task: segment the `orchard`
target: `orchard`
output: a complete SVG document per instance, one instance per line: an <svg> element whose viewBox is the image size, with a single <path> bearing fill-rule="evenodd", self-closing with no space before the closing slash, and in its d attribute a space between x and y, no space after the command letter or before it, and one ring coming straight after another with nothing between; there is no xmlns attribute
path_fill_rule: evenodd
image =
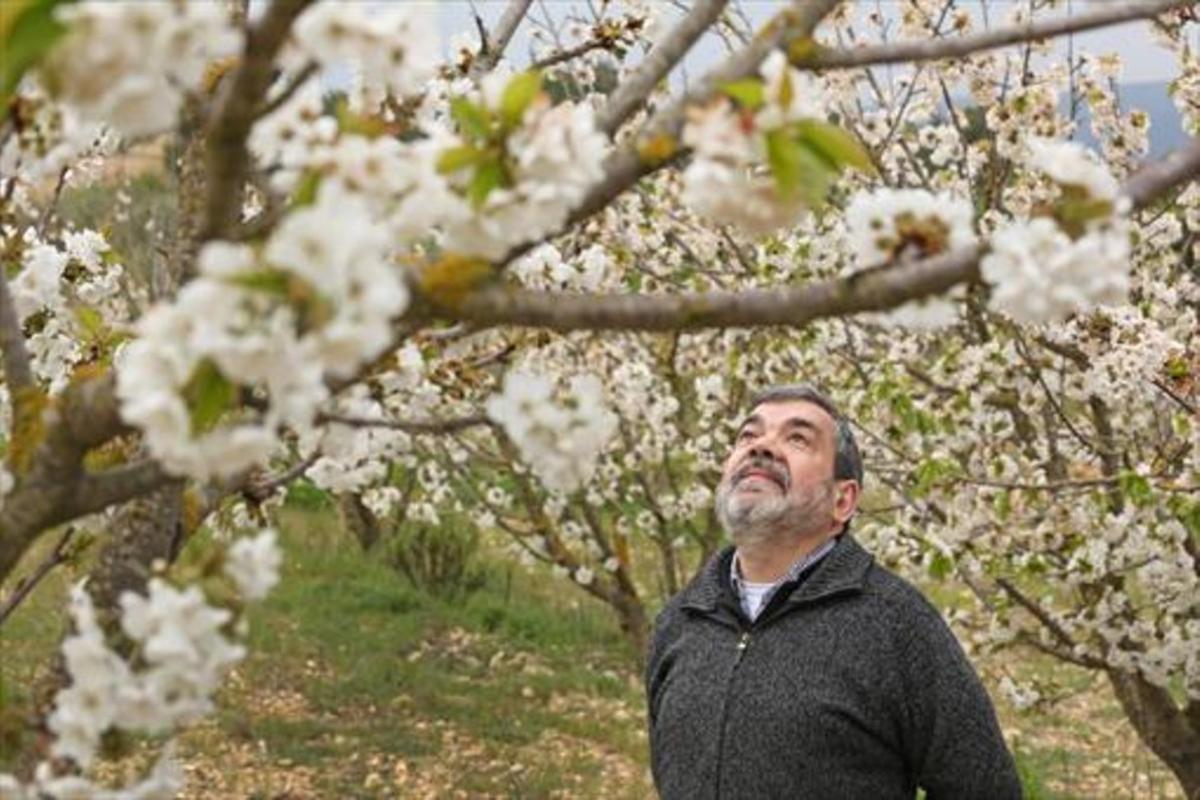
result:
<svg viewBox="0 0 1200 800"><path fill-rule="evenodd" d="M0 442L0 626L52 570L88 551L88 571L61 612L72 621L0 798L173 798L183 787L170 739L209 713L226 672L246 655L246 613L282 579L275 509L298 483L328 493L368 547L384 527L503 536L512 558L609 607L637 660L655 613L724 542L711 507L719 470L749 396L767 384L807 381L829 390L852 420L866 458L866 491L853 534L890 568L970 595L950 620L971 653L1037 652L1102 676L1136 734L1175 776L1186 797L1200 797L1200 193L1200 141L1152 157L1148 115L1120 98L1121 57L1062 45L1073 35L1139 21L1175 63L1169 92L1185 134L1200 135L1200 18L1195 0L1009 2L796 0L755 26L736 2L599 1L549 34L533 22L531 0L510 0L493 24L446 39L435 3L6 0L0 7ZM59 205L67 193L105 184L107 165L156 147L175 186L168 224L142 218L138 247L105 230L69 224ZM162 758L136 783L101 788L93 774L107 740L120 730L154 738ZM190 537L203 527L222 544L201 567L171 568ZM680 79L680 64L703 41L718 53ZM1006 683L1018 702L1032 702L1037 688Z"/></svg>

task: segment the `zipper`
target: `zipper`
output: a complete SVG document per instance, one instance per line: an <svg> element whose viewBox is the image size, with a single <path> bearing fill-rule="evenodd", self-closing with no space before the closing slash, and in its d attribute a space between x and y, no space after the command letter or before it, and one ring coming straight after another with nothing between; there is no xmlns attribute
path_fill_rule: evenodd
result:
<svg viewBox="0 0 1200 800"><path fill-rule="evenodd" d="M748 648L751 640L751 629L742 629L741 635L736 644L736 655L727 681L726 692L722 709L719 739L719 746L715 780L716 798L720 797L723 766L724 748L730 701L734 678Z"/></svg>

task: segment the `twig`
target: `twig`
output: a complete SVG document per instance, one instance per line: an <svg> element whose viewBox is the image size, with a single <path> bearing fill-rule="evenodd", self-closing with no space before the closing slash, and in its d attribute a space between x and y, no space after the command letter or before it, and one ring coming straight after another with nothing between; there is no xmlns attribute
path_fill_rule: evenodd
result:
<svg viewBox="0 0 1200 800"><path fill-rule="evenodd" d="M354 428L383 428L399 430L413 434L432 434L451 433L478 426L490 425L491 421L484 415L471 415L457 418L413 420L370 418L332 413L321 413L316 420L320 423L338 424Z"/></svg>
<svg viewBox="0 0 1200 800"><path fill-rule="evenodd" d="M529 68L537 70L545 69L570 60L597 49L602 49L608 47L609 43L602 39L590 39L572 47L557 51L531 63Z"/></svg>
<svg viewBox="0 0 1200 800"><path fill-rule="evenodd" d="M527 12L533 0L511 0L497 24L495 36L489 39L480 22L481 50L472 66L471 75L476 78L492 70L499 61Z"/></svg>
<svg viewBox="0 0 1200 800"><path fill-rule="evenodd" d="M40 239L44 236L62 194L70 167L64 166L59 172L52 196L48 204L43 210L36 227L37 235Z"/></svg>
<svg viewBox="0 0 1200 800"><path fill-rule="evenodd" d="M68 559L67 547L76 530L74 526L67 526L53 549L35 569L32 574L19 580L11 593L0 605L0 626L4 622L42 579L57 566Z"/></svg>
<svg viewBox="0 0 1200 800"><path fill-rule="evenodd" d="M1063 627L1035 602L1025 595L1005 578L997 578L996 583L1009 594L1011 598L1031 614L1048 630L1052 633L1074 658L1079 659L1077 663L1095 668L1104 668L1105 664L1100 660L1084 656L1079 656L1074 654L1075 643Z"/></svg>
<svg viewBox="0 0 1200 800"><path fill-rule="evenodd" d="M292 466L275 476L269 476L261 481L248 483L242 490L243 494L256 503L261 503L272 496L276 491L286 486L303 475L316 461L321 455L319 449Z"/></svg>
<svg viewBox="0 0 1200 800"><path fill-rule="evenodd" d="M1173 390L1163 382L1158 379L1154 379L1150 382L1186 411L1193 415L1200 414L1200 410L1193 404Z"/></svg>
<svg viewBox="0 0 1200 800"><path fill-rule="evenodd" d="M800 60L797 66L814 69L837 69L958 58L982 51L1019 43L1049 38L1159 15L1171 10L1194 4L1196 0L1138 0L1137 2L1107 3L1092 12L982 32L978 34L952 38L902 41L847 50L823 50Z"/></svg>
<svg viewBox="0 0 1200 800"><path fill-rule="evenodd" d="M312 77L318 72L319 66L315 61L309 61L291 79L277 95L265 103L255 114L255 119L261 119L277 111L293 98L299 89Z"/></svg>
<svg viewBox="0 0 1200 800"><path fill-rule="evenodd" d="M675 27L653 46L633 73L622 80L597 119L597 128L612 136L625 120L634 114L655 87L683 57L691 47L720 16L729 0L700 0L692 4L691 9Z"/></svg>

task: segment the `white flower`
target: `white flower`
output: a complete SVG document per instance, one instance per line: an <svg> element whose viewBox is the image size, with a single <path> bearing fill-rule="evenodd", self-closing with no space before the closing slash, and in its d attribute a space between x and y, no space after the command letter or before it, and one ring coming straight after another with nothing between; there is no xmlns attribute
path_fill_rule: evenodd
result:
<svg viewBox="0 0 1200 800"><path fill-rule="evenodd" d="M367 103L379 103L387 91L402 96L418 93L433 76L440 59L440 44L434 13L424 4L396 3L370 5L335 2L318 2L307 10L297 21L293 30L295 45L300 52L323 66L341 69L352 68L360 81L358 88Z"/></svg>
<svg viewBox="0 0 1200 800"><path fill-rule="evenodd" d="M1055 182L1063 186L1079 187L1085 190L1093 200L1116 201L1119 191L1119 183L1107 167L1102 163L1086 148L1076 142L1039 139L1029 140L1029 166L1043 172Z"/></svg>
<svg viewBox="0 0 1200 800"><path fill-rule="evenodd" d="M242 537L228 548L225 565L226 574L234 581L242 595L249 600L259 600L266 596L278 581L282 557L277 542L276 530L268 528L254 537Z"/></svg>
<svg viewBox="0 0 1200 800"><path fill-rule="evenodd" d="M972 245L975 241L972 207L968 201L916 189L884 189L859 193L853 197L846 211L847 238L857 269L868 268L900 260L918 259Z"/></svg>
<svg viewBox="0 0 1200 800"><path fill-rule="evenodd" d="M48 55L43 66L45 83L85 118L106 122L128 137L158 133L173 126L185 92L197 89L210 61L238 52L241 33L233 26L226 9L220 4L203 2L171 3L119 3L96 1L60 6L55 12L70 30Z"/></svg>
<svg viewBox="0 0 1200 800"><path fill-rule="evenodd" d="M1122 218L1097 226L1074 242L1049 218L1036 218L1025 222L1015 222L997 231L991 238L991 249L980 265L983 278L993 286L992 305L1020 322L1037 323L1064 319L1071 314L1102 304L1116 304L1125 302L1129 287L1130 252L1129 223Z"/></svg>
<svg viewBox="0 0 1200 800"><path fill-rule="evenodd" d="M790 66L786 56L781 50L775 49L761 64L760 73L764 80L765 105L756 113L755 124L759 129L767 130L802 119L824 120L831 102L820 81L810 73L800 71Z"/></svg>
<svg viewBox="0 0 1200 800"><path fill-rule="evenodd" d="M774 179L769 173L746 166L729 164L715 159L695 158L683 173L682 201L697 213L714 221L734 225L749 235L760 236L797 225L808 209L799 198L785 199L779 193Z"/></svg>
<svg viewBox="0 0 1200 800"><path fill-rule="evenodd" d="M590 585L594 580L594 573L589 567L579 567L574 573L574 580L581 585L586 586Z"/></svg>
<svg viewBox="0 0 1200 800"><path fill-rule="evenodd" d="M22 269L11 282L13 301L19 318L22 322L34 313L44 308L57 310L63 307L64 301L60 289L60 280L68 262L68 255L49 244L37 244L25 251Z"/></svg>
<svg viewBox="0 0 1200 800"><path fill-rule="evenodd" d="M554 384L543 376L515 370L506 374L503 393L490 398L486 405L487 414L501 425L516 445L523 459L529 463L543 483L552 490L571 491L585 484L594 472L599 455L616 430L616 417L603 406L601 382L593 376L578 376L571 381L564 404L554 402Z"/></svg>

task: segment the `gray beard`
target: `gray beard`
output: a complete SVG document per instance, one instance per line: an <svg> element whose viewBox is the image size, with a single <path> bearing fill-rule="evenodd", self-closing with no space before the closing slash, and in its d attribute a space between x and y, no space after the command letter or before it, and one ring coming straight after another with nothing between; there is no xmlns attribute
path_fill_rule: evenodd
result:
<svg viewBox="0 0 1200 800"><path fill-rule="evenodd" d="M737 544L748 544L790 534L794 535L808 533L820 527L830 519L833 483L831 479L797 497L792 495L750 496L735 496L731 482L721 481L716 494L715 509L718 520L728 536Z"/></svg>

